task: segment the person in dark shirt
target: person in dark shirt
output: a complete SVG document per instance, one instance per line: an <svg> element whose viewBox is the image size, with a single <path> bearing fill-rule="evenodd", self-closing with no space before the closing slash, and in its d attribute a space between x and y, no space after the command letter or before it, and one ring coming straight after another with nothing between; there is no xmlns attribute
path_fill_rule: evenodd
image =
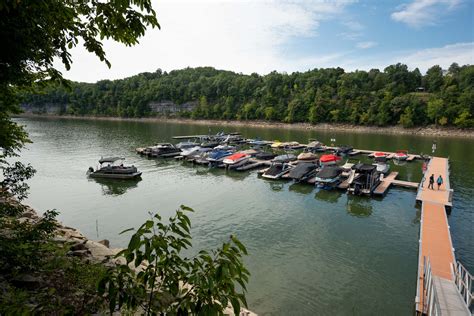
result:
<svg viewBox="0 0 474 316"><path fill-rule="evenodd" d="M434 182L434 174L432 174L429 179L429 184L428 188L431 189L433 189L434 191L434 186L433 188Z"/></svg>

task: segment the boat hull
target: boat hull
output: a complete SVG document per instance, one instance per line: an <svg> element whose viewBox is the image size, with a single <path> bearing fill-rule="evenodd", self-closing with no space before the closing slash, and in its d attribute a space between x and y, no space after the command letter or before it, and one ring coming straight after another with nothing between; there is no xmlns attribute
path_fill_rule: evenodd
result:
<svg viewBox="0 0 474 316"><path fill-rule="evenodd" d="M108 173L94 172L89 174L89 177L92 178L114 179L120 179L124 180L129 179L135 179L141 177L142 172L137 172L128 174L112 173Z"/></svg>

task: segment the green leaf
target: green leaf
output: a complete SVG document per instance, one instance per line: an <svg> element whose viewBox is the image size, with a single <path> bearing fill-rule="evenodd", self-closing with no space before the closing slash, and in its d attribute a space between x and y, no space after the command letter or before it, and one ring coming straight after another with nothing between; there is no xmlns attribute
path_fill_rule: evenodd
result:
<svg viewBox="0 0 474 316"><path fill-rule="evenodd" d="M134 228L129 228L125 230L124 230L118 234L120 235L130 231L134 230Z"/></svg>

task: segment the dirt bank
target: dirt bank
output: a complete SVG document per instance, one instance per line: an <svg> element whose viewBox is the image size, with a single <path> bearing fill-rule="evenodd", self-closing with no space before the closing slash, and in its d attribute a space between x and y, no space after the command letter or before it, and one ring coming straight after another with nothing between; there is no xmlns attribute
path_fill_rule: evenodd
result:
<svg viewBox="0 0 474 316"><path fill-rule="evenodd" d="M209 126L244 127L280 129L286 129L324 131L362 133L387 134L397 134L404 135L404 134L435 137L451 137L474 138L474 129L463 129L451 127L440 127L432 126L409 128L404 128L400 126L379 127L375 126L361 126L346 124L331 124L323 123L314 125L306 123L292 123L294 124L276 122L262 121L235 121L213 120L198 120L179 118L164 118L160 117L146 118L128 118L110 117L88 116L68 116L46 115L22 114L21 117L41 117L66 119L87 120L129 121L144 122L165 122L181 124L195 124Z"/></svg>

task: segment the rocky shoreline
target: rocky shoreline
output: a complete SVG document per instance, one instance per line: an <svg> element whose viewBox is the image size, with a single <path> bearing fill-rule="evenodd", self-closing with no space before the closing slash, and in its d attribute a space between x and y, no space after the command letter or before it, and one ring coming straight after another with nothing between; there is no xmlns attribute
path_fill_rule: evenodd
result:
<svg viewBox="0 0 474 316"><path fill-rule="evenodd" d="M313 125L308 123L287 123L263 121L235 121L213 120L199 120L180 118L149 117L145 118L125 118L115 117L93 116L50 115L42 115L27 113L23 113L18 117L39 117L56 119L93 120L120 121L145 122L166 122L178 124L192 124L210 126L241 127L263 128L276 129L289 129L315 131L336 132L344 132L374 134L387 134L412 135L434 137L447 137L474 138L474 129L463 129L451 127L427 126L423 127L405 128L401 126L378 127L376 126L363 126L347 124L334 124L322 123Z"/></svg>
<svg viewBox="0 0 474 316"><path fill-rule="evenodd" d="M105 267L112 267L117 265L126 264L126 260L122 257L116 258L117 253L124 249L120 248L111 248L110 243L107 239L96 241L89 239L77 229L65 225L57 221L56 235L51 240L71 249L65 255L78 258L82 260L86 263L97 264L101 264ZM28 222L32 224L40 220L40 217L34 209L24 204L24 210L18 219L21 222ZM34 286L38 278L31 277L26 280L19 280L27 286ZM242 307L239 316L256 316L258 315ZM232 308L230 305L225 309L224 314L230 316L235 316ZM146 263L142 263L140 267L129 266L137 272L146 267Z"/></svg>

